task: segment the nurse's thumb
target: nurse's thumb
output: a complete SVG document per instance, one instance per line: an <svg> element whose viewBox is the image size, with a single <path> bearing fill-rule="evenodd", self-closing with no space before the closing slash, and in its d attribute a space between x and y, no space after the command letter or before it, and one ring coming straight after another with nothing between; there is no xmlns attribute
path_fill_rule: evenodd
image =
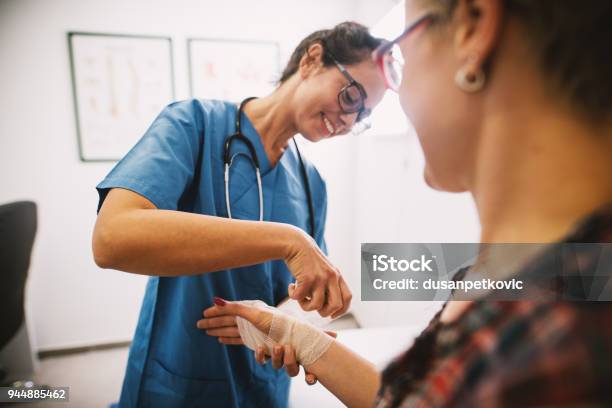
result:
<svg viewBox="0 0 612 408"><path fill-rule="evenodd" d="M296 283L293 283L289 284L288 291L289 297L295 300L300 301L306 299L308 299L308 290L309 288L304 283L300 284Z"/></svg>

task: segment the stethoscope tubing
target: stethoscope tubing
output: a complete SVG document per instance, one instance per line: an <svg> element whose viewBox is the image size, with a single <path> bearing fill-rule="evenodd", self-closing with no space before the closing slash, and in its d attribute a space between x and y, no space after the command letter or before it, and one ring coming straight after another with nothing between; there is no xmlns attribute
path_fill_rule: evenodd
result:
<svg viewBox="0 0 612 408"><path fill-rule="evenodd" d="M231 163L236 155L235 154L229 164L225 164L224 175L225 192L226 200L226 206L228 218L232 218L230 201L229 182L229 170L231 166ZM260 169L253 164L255 170L257 183L258 187L259 207L259 221L263 221L263 189L261 176Z"/></svg>
<svg viewBox="0 0 612 408"><path fill-rule="evenodd" d="M248 158L255 171L258 189L259 207L259 221L263 221L263 187L259 162L256 151L251 141L242 134L241 127L241 116L245 104L256 97L250 97L243 100L239 105L236 116L236 128L235 133L227 137L224 147L224 173L225 195L226 207L228 218L232 219L230 200L229 182L230 178L229 171L235 157L242 155ZM295 139L293 139L297 155L300 163L302 176L304 181L304 187L307 197L310 221L310 235L314 238L315 233L314 206L308 177L304 163ZM236 140L241 140L248 148L250 155L244 152L242 152L231 155L231 145Z"/></svg>

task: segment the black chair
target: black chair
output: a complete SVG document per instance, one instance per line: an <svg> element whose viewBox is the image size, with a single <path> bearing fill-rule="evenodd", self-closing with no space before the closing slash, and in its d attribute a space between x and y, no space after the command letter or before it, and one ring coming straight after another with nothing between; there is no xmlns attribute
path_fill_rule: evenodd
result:
<svg viewBox="0 0 612 408"><path fill-rule="evenodd" d="M17 333L24 323L24 299L25 285L29 269L31 254L37 227L37 219L36 204L28 201L0 205L0 351L4 348ZM0 383L2 383L8 374L0 366Z"/></svg>

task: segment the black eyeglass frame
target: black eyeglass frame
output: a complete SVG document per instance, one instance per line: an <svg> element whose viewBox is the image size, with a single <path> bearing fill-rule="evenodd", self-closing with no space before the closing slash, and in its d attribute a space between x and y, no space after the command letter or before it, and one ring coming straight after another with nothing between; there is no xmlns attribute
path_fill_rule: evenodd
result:
<svg viewBox="0 0 612 408"><path fill-rule="evenodd" d="M336 59L329 51L325 51L325 52L333 62L348 82L339 92L337 97L339 106L343 113L348 114L358 113L356 120L356 123L361 121L371 115L371 109L365 108L365 101L368 95L363 86L353 78L345 67L340 63ZM341 97L350 87L356 87L361 97L360 106L354 110L347 110L342 106Z"/></svg>

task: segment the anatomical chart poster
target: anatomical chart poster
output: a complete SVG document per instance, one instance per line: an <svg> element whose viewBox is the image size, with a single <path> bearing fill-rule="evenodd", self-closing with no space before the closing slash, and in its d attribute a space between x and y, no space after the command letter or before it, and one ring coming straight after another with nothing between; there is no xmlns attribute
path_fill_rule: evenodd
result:
<svg viewBox="0 0 612 408"><path fill-rule="evenodd" d="M164 37L79 33L68 33L71 62L75 109L80 155L82 161L116 161L123 157L141 137L151 123L164 107L174 99L172 48L171 38Z"/></svg>
<svg viewBox="0 0 612 408"><path fill-rule="evenodd" d="M224 100L238 102L249 96L264 96L273 90L280 75L279 68L279 44L274 42L204 39L188 39L187 43L189 62L190 86L191 96L200 98Z"/></svg>

